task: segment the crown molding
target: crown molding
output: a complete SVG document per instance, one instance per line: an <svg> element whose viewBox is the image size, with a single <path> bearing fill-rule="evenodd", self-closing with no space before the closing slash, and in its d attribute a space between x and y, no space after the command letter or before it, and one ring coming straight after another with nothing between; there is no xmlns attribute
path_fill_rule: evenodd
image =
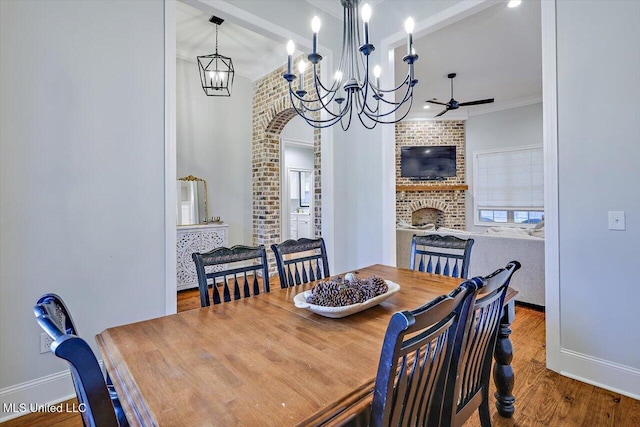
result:
<svg viewBox="0 0 640 427"><path fill-rule="evenodd" d="M305 141L296 139L282 138L281 138L284 145L291 147L299 147L307 149L313 149L314 146L313 141Z"/></svg>
<svg viewBox="0 0 640 427"><path fill-rule="evenodd" d="M450 111L440 117L431 117L432 109L427 112L411 112L404 120L420 121L421 120L431 121L438 120L466 120L472 117L515 108L542 103L542 96L531 96L507 101L497 102L483 106L475 106L471 108L463 107L455 111Z"/></svg>
<svg viewBox="0 0 640 427"><path fill-rule="evenodd" d="M470 117L496 112L516 108L535 104L542 103L542 97L540 94L535 96L527 97L507 101L497 102L479 107L474 107L473 109L469 110L468 114Z"/></svg>

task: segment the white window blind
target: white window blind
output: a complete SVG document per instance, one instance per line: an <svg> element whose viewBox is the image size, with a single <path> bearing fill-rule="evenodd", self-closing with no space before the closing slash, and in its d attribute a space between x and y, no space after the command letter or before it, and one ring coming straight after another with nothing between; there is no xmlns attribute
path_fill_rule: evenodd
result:
<svg viewBox="0 0 640 427"><path fill-rule="evenodd" d="M544 205L543 160L543 150L540 146L512 150L476 153L474 166L476 178L474 185L475 191L476 205L478 209L487 208L494 208L506 209L515 208L542 209Z"/></svg>

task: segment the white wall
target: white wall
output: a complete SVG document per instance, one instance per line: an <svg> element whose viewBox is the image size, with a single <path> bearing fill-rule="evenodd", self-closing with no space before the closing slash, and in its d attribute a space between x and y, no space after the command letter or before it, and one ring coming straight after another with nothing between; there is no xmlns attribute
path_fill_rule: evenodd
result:
<svg viewBox="0 0 640 427"><path fill-rule="evenodd" d="M466 199L466 230L485 232L487 227L478 226L474 225L474 200L473 195L474 187L473 152L478 151L496 149L505 149L523 146L542 145L543 141L542 103L491 113L473 116L465 122L466 144L466 181L469 186Z"/></svg>
<svg viewBox="0 0 640 427"><path fill-rule="evenodd" d="M335 136L335 164L334 168L335 192L335 233L336 237L335 254L335 272L350 271L370 264L382 262L382 179L382 140L378 125L375 131L366 130L356 121L346 133L341 130ZM388 145L394 141L387 141Z"/></svg>
<svg viewBox="0 0 640 427"><path fill-rule="evenodd" d="M285 126L280 135L281 139L297 142L307 143L312 146L314 137L314 130L301 116L294 116Z"/></svg>
<svg viewBox="0 0 640 427"><path fill-rule="evenodd" d="M561 369L565 374L621 391L640 399L640 317L637 272L640 258L640 85L640 1L601 1L579 2L557 1L557 47L559 194L560 323ZM607 230L607 214L609 210L626 212L626 231Z"/></svg>
<svg viewBox="0 0 640 427"><path fill-rule="evenodd" d="M229 245L243 244L252 245L252 178L251 161L252 99L253 93L252 84L247 78L235 75L231 97L211 97L204 94L201 86L196 63L177 58L177 110L176 114L177 136L177 178L192 175L207 180L209 217L220 216L222 221L229 224Z"/></svg>
<svg viewBox="0 0 640 427"><path fill-rule="evenodd" d="M297 146L286 146L284 154L285 159L284 164L284 171L288 168L305 169L313 171L313 149Z"/></svg>
<svg viewBox="0 0 640 427"><path fill-rule="evenodd" d="M0 402L44 403L74 393L67 373L59 378L55 374L68 368L52 354L39 354L40 330L31 310L38 297L47 292L59 293L66 301L82 334L97 353L94 335L108 327L159 316L165 313L164 196L164 3L105 1L96 2L58 1L0 1L0 294Z"/></svg>

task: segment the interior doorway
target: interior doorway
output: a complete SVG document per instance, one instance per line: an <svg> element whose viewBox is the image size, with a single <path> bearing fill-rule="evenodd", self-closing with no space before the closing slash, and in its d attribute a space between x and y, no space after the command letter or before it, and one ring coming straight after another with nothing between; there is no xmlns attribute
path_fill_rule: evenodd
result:
<svg viewBox="0 0 640 427"><path fill-rule="evenodd" d="M280 176L281 190L280 195L281 225L281 235L283 240L315 237L314 222L314 155L313 144L314 132L312 128L306 124L302 118L295 116L289 121L280 134L280 145L281 161Z"/></svg>

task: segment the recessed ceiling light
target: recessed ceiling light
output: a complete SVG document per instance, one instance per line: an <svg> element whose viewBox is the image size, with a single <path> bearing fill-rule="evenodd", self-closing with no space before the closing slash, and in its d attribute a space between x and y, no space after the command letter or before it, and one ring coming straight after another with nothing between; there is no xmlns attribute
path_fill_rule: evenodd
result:
<svg viewBox="0 0 640 427"><path fill-rule="evenodd" d="M521 4L521 0L510 0L507 5L509 8L513 8L519 6Z"/></svg>
<svg viewBox="0 0 640 427"><path fill-rule="evenodd" d="M429 109L430 107L430 105L425 105L424 104L423 109Z"/></svg>

